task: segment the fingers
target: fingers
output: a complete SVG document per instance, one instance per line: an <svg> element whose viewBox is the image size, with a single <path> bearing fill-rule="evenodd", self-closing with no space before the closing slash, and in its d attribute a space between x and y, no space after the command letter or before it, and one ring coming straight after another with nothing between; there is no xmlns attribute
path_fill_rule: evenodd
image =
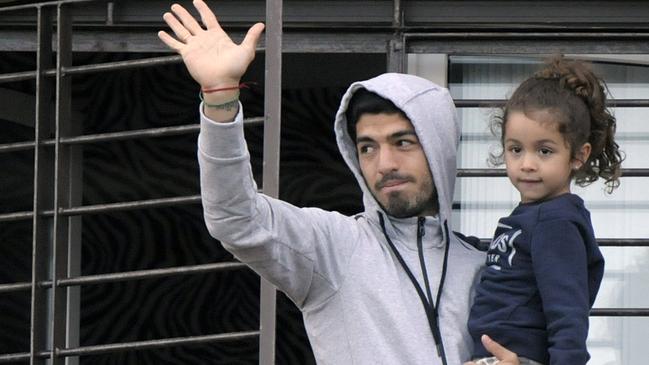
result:
<svg viewBox="0 0 649 365"><path fill-rule="evenodd" d="M513 364L517 364L519 363L517 355L513 352L502 346L500 344L493 340L487 335L483 335L481 338L482 343L486 350L490 352L494 356L501 362L507 361Z"/></svg>
<svg viewBox="0 0 649 365"><path fill-rule="evenodd" d="M171 7L172 11L180 21L186 30L188 30L193 36L199 33L204 30L200 25L194 18L186 9L181 6L177 4L173 4Z"/></svg>
<svg viewBox="0 0 649 365"><path fill-rule="evenodd" d="M257 23L251 27L248 31L244 39L241 44L243 46L254 51L258 43L260 36L263 31L265 27L263 23Z"/></svg>
<svg viewBox="0 0 649 365"><path fill-rule="evenodd" d="M217 18L204 1L200 0L194 0L193 4L198 11L201 17L202 22L207 29L220 28Z"/></svg>
<svg viewBox="0 0 649 365"><path fill-rule="evenodd" d="M175 34L177 39L175 39L167 33L163 31L158 33L159 38L168 46L178 52L192 35L196 35L204 30L191 14L185 8L175 3L171 8L173 14L168 12L163 15L163 19ZM225 34L221 28L216 17L203 0L194 0L194 5L200 14L203 24L210 30L216 30L221 33ZM263 23L257 23L249 29L241 45L242 46L254 52L265 27Z"/></svg>
<svg viewBox="0 0 649 365"><path fill-rule="evenodd" d="M177 52L180 52L181 48L185 45L181 42L180 42L164 31L159 31L158 33L158 37L170 48Z"/></svg>
<svg viewBox="0 0 649 365"><path fill-rule="evenodd" d="M184 42L192 35L178 20L173 14L167 12L167 13L163 14L163 18L167 24L172 30L178 39Z"/></svg>

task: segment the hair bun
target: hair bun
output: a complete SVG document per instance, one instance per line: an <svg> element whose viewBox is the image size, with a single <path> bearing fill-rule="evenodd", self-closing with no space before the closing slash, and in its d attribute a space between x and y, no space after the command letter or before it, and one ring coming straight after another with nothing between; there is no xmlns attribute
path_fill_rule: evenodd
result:
<svg viewBox="0 0 649 365"><path fill-rule="evenodd" d="M594 73L589 63L576 60L568 60L559 55L547 60L543 68L521 84L507 102L500 125L501 132L510 109L522 111L547 108L554 109L558 121L565 127L563 132L573 149L587 142L592 146L590 157L574 175L576 184L582 186L588 185L600 177L605 180L606 190L610 192L619 185L620 165L624 158L614 138L616 126L615 118L606 107L606 83Z"/></svg>

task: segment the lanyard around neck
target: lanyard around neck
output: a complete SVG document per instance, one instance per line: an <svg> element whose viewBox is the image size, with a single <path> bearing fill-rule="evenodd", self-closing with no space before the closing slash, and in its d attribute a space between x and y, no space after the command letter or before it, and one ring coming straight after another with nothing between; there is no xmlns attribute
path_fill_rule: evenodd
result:
<svg viewBox="0 0 649 365"><path fill-rule="evenodd" d="M447 364L441 332L439 326L439 312L441 297L447 269L449 245L448 227L444 221L445 241L445 249L441 275L435 302L432 302L432 298L428 298L412 273L410 269L386 232L385 224L383 215L378 212L381 227L386 240L394 254L415 288L424 308L437 350L439 356L442 360L443 365ZM426 291L430 295L430 286L427 277L427 272L423 258L423 251L419 242L418 247ZM423 233L419 226L424 222L418 219L417 233L418 241L422 239Z"/></svg>

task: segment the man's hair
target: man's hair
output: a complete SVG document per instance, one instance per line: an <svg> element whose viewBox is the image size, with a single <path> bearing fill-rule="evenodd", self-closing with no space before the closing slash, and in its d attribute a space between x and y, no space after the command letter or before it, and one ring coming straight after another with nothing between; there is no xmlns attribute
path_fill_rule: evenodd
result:
<svg viewBox="0 0 649 365"><path fill-rule="evenodd" d="M375 93L364 89L358 89L352 96L349 102L348 107L345 113L347 121L347 130L350 137L355 144L356 142L356 125L358 121L363 114L399 114L409 120L402 110L397 107L394 103L387 99L382 97Z"/></svg>

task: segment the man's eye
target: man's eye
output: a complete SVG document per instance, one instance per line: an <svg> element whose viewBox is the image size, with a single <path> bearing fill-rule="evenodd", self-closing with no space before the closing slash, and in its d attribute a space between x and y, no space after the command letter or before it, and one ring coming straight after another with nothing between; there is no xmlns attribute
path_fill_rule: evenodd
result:
<svg viewBox="0 0 649 365"><path fill-rule="evenodd" d="M360 145L362 146L358 146L358 150L360 154L367 154L373 151L373 147L369 145Z"/></svg>
<svg viewBox="0 0 649 365"><path fill-rule="evenodd" d="M409 146L414 144L414 142L409 140L398 140L397 142L397 146L404 147Z"/></svg>

